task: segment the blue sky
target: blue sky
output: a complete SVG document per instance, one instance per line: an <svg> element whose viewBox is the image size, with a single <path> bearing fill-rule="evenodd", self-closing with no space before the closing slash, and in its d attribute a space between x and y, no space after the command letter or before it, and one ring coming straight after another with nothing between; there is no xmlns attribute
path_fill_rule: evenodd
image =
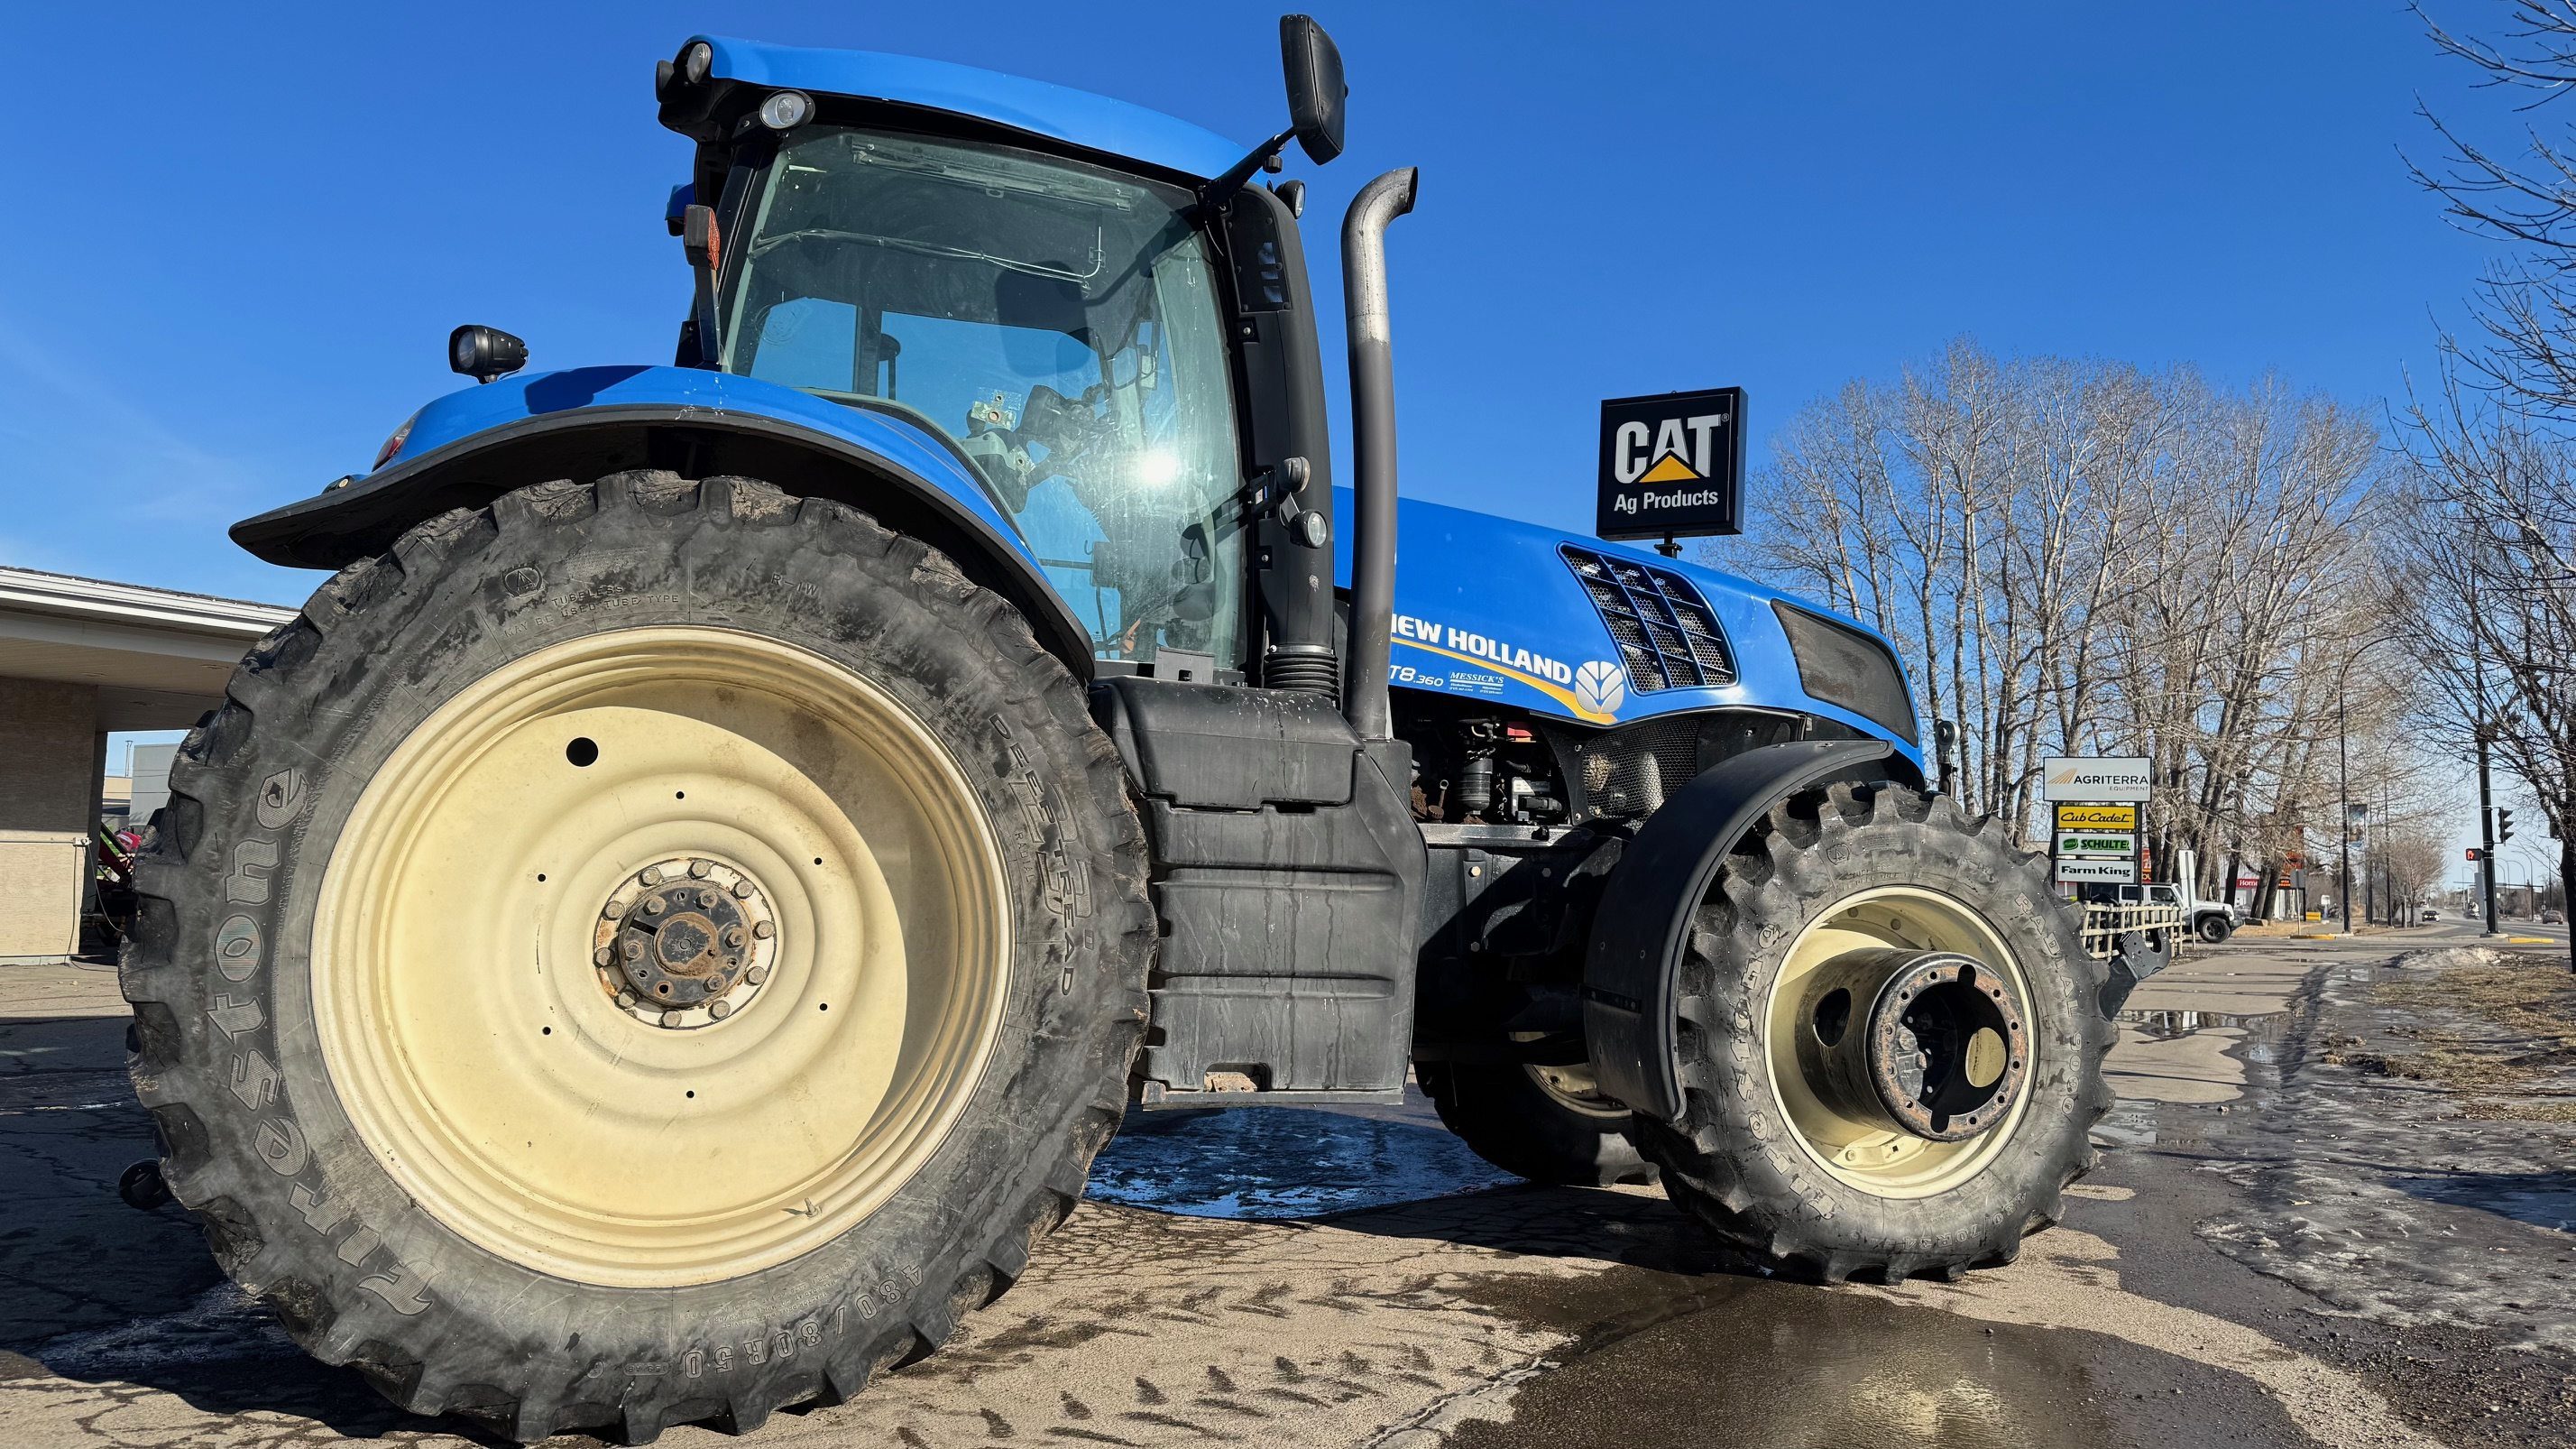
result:
<svg viewBox="0 0 2576 1449"><path fill-rule="evenodd" d="M1579 529L1588 526L1598 398L1723 383L1747 386L1755 435L1851 375L1881 375L1965 332L1994 349L2195 363L2226 383L2272 372L2360 402L2398 389L2489 255L2405 179L2400 150L2431 151L2417 96L2455 115L2498 115L2391 0L2183 0L2155 7L2026 3L1316 4L1350 65L1350 152L1311 179L1310 238L1324 296L1338 295L1332 230L1350 193L1385 166L1420 164L1423 201L1392 239L1405 491ZM0 232L0 495L0 561L290 602L315 578L258 564L223 540L223 525L364 467L389 429L450 384L442 343L457 322L488 321L528 338L535 367L668 358L689 279L660 214L687 147L652 121L651 66L695 30L922 54L1029 74L1157 107L1249 142L1280 116L1273 6L1133 0L1090 12L988 0L967 8L840 3L26 8L10 20L11 100L28 200ZM2483 19L2482 0L2442 0L2443 14Z"/></svg>

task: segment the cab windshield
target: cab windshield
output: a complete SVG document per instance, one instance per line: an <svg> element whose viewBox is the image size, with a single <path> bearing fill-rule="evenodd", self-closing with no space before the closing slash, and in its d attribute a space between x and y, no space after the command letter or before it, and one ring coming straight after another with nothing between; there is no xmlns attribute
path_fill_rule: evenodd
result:
<svg viewBox="0 0 2576 1449"><path fill-rule="evenodd" d="M1185 219L1186 191L1027 152L842 127L810 126L793 133L758 174L727 260L722 367L852 405L895 411L954 440L1090 630L1100 657L1147 661L1163 648L1212 655L1225 667L1241 660L1241 538L1236 526L1239 459L1220 305L1203 241Z"/></svg>

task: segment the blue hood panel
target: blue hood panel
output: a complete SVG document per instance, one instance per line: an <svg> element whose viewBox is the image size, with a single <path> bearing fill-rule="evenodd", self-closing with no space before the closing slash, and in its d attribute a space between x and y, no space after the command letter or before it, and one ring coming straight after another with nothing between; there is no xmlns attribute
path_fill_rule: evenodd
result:
<svg viewBox="0 0 2576 1449"><path fill-rule="evenodd" d="M1392 674L1394 687L1488 699L1585 725L1609 725L1710 708L1764 708L1816 714L1892 742L1919 768L1920 750L1870 720L1807 696L1772 602L1785 597L1810 612L1842 617L1749 580L1616 545L1453 507L1404 498L1399 501ZM1728 639L1739 673L1734 685L1638 692L1628 688L1614 641L1559 549L1569 543L1596 553L1627 556L1685 575L1702 593ZM1346 529L1337 543L1337 581L1348 588L1351 555ZM1347 490L1337 490L1336 510L1343 520L1353 516Z"/></svg>
<svg viewBox="0 0 2576 1449"><path fill-rule="evenodd" d="M1249 150L1196 126L1130 103L1047 83L942 61L860 51L790 47L701 35L713 49L711 75L747 84L893 102L970 117L1201 180L1222 174Z"/></svg>

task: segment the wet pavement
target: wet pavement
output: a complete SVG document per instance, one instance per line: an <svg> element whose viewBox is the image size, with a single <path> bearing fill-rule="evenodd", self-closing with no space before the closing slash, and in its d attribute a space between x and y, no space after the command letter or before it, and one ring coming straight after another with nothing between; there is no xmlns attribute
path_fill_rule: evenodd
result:
<svg viewBox="0 0 2576 1449"><path fill-rule="evenodd" d="M1139 1116L1100 1159L1089 1202L952 1347L843 1406L778 1417L750 1443L951 1445L1002 1443L1564 1446L1638 1444L2056 1446L2554 1444L2576 1437L2576 1125L2476 1119L2455 1094L2328 1060L2409 1024L2373 1000L2379 981L2439 974L2399 953L2474 941L2439 930L2335 942L2248 942L2202 951L2134 998L2112 1063L2124 1102L2101 1132L2105 1164L2073 1193L2067 1225L2033 1239L2021 1262L1958 1283L1824 1289L1723 1274L1696 1233L1652 1190L1581 1191L1519 1185L1461 1150L1420 1104L1379 1112L1246 1111ZM216 1274L193 1227L173 1209L140 1214L113 1197L115 1173L150 1150L148 1124L125 1090L112 973L0 967L0 1184L14 1209L0 1230L0 1445L305 1445L343 1441L476 1443L393 1413L350 1377L312 1365ZM663 1444L740 1443L688 1429Z"/></svg>

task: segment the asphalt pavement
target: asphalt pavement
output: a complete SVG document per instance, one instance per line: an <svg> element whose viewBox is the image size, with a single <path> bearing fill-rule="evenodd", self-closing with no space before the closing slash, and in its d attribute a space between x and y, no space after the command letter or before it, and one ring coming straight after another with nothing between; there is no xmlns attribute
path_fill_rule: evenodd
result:
<svg viewBox="0 0 2576 1449"><path fill-rule="evenodd" d="M2494 1116L2457 1091L2367 1068L2427 1014L2387 1007L2381 987L2486 961L2475 922L2348 939L2243 941L2199 950L2132 999L2112 1062L2123 1101L2100 1131L2103 1165L2075 1189L2066 1225L2034 1238L2019 1263L1953 1284L1821 1288L1724 1274L1696 1233L1652 1190L1581 1191L1520 1185L1461 1150L1421 1105L1367 1114L1252 1110L1132 1121L1095 1170L1091 1200L1037 1255L1023 1281L944 1351L841 1406L776 1417L750 1444L1165 1444L1566 1446L1647 1444L2044 1446L2569 1444L2576 1428L2576 1062L2541 1058L2517 1094L2569 1104L2566 1122ZM122 1073L123 1010L108 969L0 967L0 1418L0 1444L227 1446L491 1442L395 1414L351 1376L312 1364L216 1273L195 1229L175 1208L139 1213L113 1195L116 1173L152 1148ZM2515 927L2525 950L2564 960L2565 931ZM663 1444L743 1443L684 1429Z"/></svg>

